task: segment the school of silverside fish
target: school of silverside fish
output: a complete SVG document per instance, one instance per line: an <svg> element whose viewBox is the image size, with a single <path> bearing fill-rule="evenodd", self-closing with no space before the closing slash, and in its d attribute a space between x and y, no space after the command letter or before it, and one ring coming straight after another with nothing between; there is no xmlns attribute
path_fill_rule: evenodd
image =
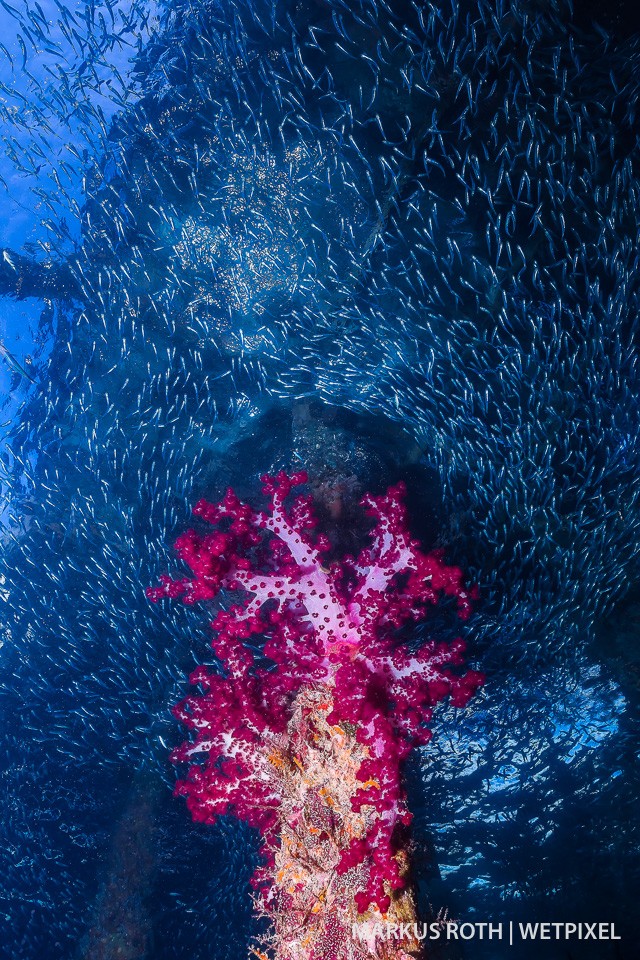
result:
<svg viewBox="0 0 640 960"><path fill-rule="evenodd" d="M1 630L0 941L14 958L125 956L245 958L252 927L248 882L257 854L251 831L230 820L208 829L194 825L171 793L170 749L181 737L168 709L184 695L189 668L213 657L202 610L148 604L143 589L174 564L170 544L190 523L190 508L202 495L214 501L231 481L241 496L256 498L258 474L298 465L315 437L312 411L342 427L341 470L358 474L363 430L375 461L394 447L396 471L436 485L434 541L480 585L481 600L464 633L473 663L488 675L484 692L463 712L441 712L438 737L408 770L416 817L418 894L421 902L484 918L531 916L553 896L569 919L625 920L638 839L632 745L637 735L637 661L617 671L592 640L637 582L640 512L640 373L637 353L640 280L640 42L612 29L577 23L564 0L273 0L179 0L159 6L92 2L76 9L54 0L52 20L35 0L1 6L14 17L21 53L14 70L29 72L43 49L49 58L46 76L33 76L28 99L1 87L3 147L38 195L50 234L39 250L2 249L0 292L11 299L40 298L57 328L48 366L29 370L2 351L28 396L4 447L0 470L11 496L0 561ZM107 929L115 876L130 895L127 929L139 953L108 953L99 931ZM132 865L116 844L128 821L151 854ZM108 58L125 44L134 58L125 77ZM59 151L49 141L67 129L70 141ZM106 120L97 93L117 106ZM148 787L151 809L139 804Z"/></svg>

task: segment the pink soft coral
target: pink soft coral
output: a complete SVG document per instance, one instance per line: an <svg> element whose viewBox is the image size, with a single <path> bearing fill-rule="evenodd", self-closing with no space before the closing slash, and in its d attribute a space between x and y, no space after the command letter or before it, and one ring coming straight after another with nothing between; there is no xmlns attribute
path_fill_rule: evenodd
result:
<svg viewBox="0 0 640 960"><path fill-rule="evenodd" d="M400 777L400 766L413 745L427 743L433 706L448 696L454 706L464 706L483 680L479 673L462 671L464 643L428 643L413 653L397 639L397 627L421 619L442 594L456 598L460 618L468 617L475 591L464 586L461 570L444 564L440 551L424 555L407 531L402 483L380 497L365 496L362 504L373 522L369 545L359 555L325 567L322 562L330 546L325 537L314 533L315 521L309 497L297 496L285 507L292 488L307 481L305 473L262 478L271 505L266 512L255 511L229 490L221 503L198 502L194 512L216 528L204 536L191 530L177 540L176 549L194 576L175 580L163 576L160 587L147 591L151 600L180 596L186 604L215 599L222 592L242 592L242 601L215 616L213 648L224 666L224 674L200 666L189 679L202 689L175 707L175 715L194 731L194 738L174 751L173 760L190 762L187 777L176 784L195 819L212 823L220 813L232 812L260 829L265 839L268 878L284 823L282 766L293 741L289 724L303 691L326 691L322 723L350 732L359 760L350 804L355 818L364 810L359 829L344 833L334 866L339 877L354 871L360 887L352 894L361 913L374 904L384 913L406 880L398 856L398 829L410 821ZM245 641L266 637L257 658ZM291 822L297 815L289 802L286 815Z"/></svg>

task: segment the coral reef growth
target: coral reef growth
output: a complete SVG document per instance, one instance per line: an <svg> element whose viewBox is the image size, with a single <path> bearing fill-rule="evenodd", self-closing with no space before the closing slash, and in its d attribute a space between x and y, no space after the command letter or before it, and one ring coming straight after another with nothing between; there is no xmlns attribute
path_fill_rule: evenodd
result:
<svg viewBox="0 0 640 960"><path fill-rule="evenodd" d="M365 496L361 503L372 523L370 542L355 558L349 556L324 568L323 557L331 544L317 528L309 496L297 495L286 505L291 490L308 479L303 472L262 477L270 503L266 512L253 510L230 490L218 505L200 501L193 512L215 528L202 535L191 529L176 540L177 555L190 567L193 577L162 577L160 586L147 591L151 601L180 597L188 605L217 599L222 591L243 599L215 616L213 647L224 673L200 666L189 679L202 690L185 698L174 713L195 735L173 753L173 760L190 763L188 775L176 785L195 819L210 823L230 811L261 830L267 863L255 876L265 911L276 898L278 957L322 957L326 948L311 947L317 936L345 943L330 956L347 957L353 918L368 911L396 915L395 893L405 887L406 861L400 836L411 820L401 782L401 766L412 747L429 742L433 706L448 697L454 706L464 706L483 680L475 671L460 672L464 642L428 643L411 652L396 634L406 622L422 620L440 597L454 597L460 618L467 619L476 590L465 585L460 569L445 565L439 553L423 554L408 533L400 484L380 497ZM295 944L286 945L284 911L295 917L313 916L309 929L294 923ZM397 910L407 912L409 902L404 895Z"/></svg>

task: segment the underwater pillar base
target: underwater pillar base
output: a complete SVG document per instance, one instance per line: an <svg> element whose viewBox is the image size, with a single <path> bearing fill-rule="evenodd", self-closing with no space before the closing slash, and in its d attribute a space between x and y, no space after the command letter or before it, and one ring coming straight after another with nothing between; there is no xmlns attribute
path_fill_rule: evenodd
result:
<svg viewBox="0 0 640 960"><path fill-rule="evenodd" d="M416 923L416 907L410 884L395 892L385 883L385 893L392 899L385 914L372 902L364 913L359 913L354 895L367 889L376 853L375 845L362 862L342 872L337 868L342 854L353 840L365 839L380 816L374 806L366 805L357 813L352 808L352 800L358 790L372 786L373 781L363 783L357 776L363 762L369 755L369 748L356 738L356 729L352 724L330 725L326 718L333 708L333 691L329 686L303 690L298 695L283 745L269 749L269 759L278 781L281 797L279 843L274 851L274 863L262 875L272 883L257 899L257 911L270 919L271 933L252 949L252 956L262 960L406 960L424 956L419 942L411 935L398 939L387 936L393 925ZM408 851L399 849L394 858L404 877L409 869Z"/></svg>
<svg viewBox="0 0 640 960"><path fill-rule="evenodd" d="M164 785L146 771L137 771L128 800L112 836L104 877L91 913L89 928L79 951L80 960L141 960L151 955L153 940L153 920L150 905L158 867L155 828L158 818L158 809L165 791Z"/></svg>

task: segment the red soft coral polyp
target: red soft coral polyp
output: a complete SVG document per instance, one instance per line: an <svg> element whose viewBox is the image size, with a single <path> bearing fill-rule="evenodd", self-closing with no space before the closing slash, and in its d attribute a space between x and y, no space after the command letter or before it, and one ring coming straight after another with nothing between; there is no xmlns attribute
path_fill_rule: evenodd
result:
<svg viewBox="0 0 640 960"><path fill-rule="evenodd" d="M220 814L232 813L263 832L265 863L256 879L262 902L275 919L278 959L313 960L332 944L347 942L336 935L336 916L346 929L352 914L384 913L397 908L407 884L407 868L399 837L411 818L402 785L401 766L412 747L428 743L434 706L446 699L454 706L463 708L484 680L480 673L464 670L464 641L426 643L414 651L398 640L398 627L422 620L443 595L455 598L460 619L468 618L477 590L466 585L461 569L445 564L442 551L423 554L408 532L401 483L379 497L365 496L362 503L374 526L359 556L324 566L330 543L317 531L311 498L292 493L306 478L305 473L262 477L269 508L255 511L229 490L220 503L198 502L194 513L215 528L205 533L189 530L176 541L177 554L190 569L191 577L161 577L159 586L146 592L152 601L178 597L190 605L205 600L223 602L230 591L242 598L215 615L213 644L222 672L200 666L189 678L199 690L188 695L173 711L193 736L173 753L173 760L190 765L176 787L195 819L212 824ZM298 942L278 931L278 912L287 904L289 922L297 910L317 932ZM304 849L317 848L318 869L310 875L296 848L301 829L308 831ZM318 886L323 868L342 878L341 884L326 880L331 897ZM338 959L357 954L330 947Z"/></svg>

